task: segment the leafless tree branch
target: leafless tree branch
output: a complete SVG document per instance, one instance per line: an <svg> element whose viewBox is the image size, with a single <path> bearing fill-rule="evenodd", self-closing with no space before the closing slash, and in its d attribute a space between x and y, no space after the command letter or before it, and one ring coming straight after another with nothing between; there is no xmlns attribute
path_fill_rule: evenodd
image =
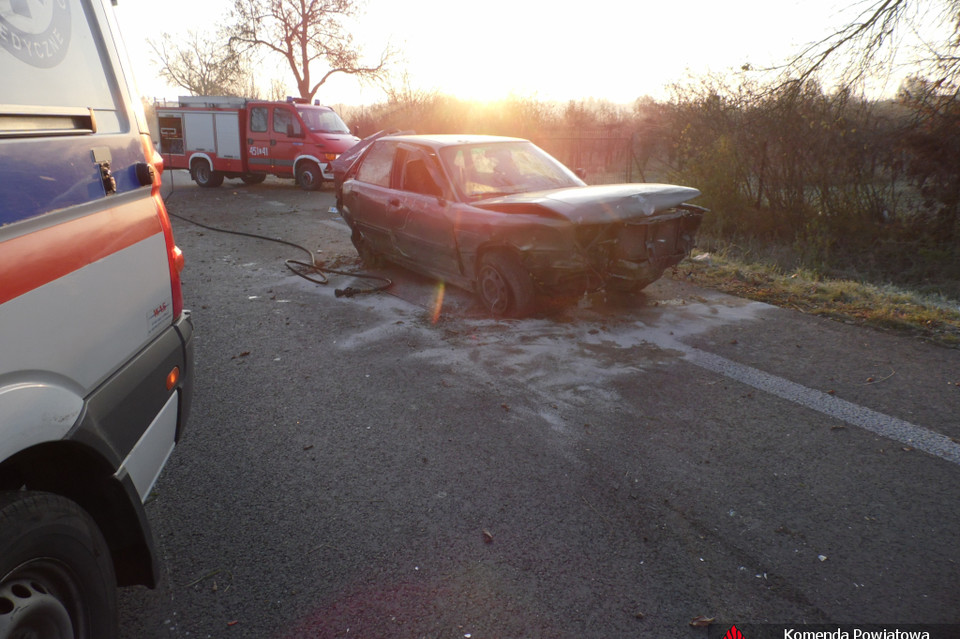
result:
<svg viewBox="0 0 960 639"><path fill-rule="evenodd" d="M160 68L160 75L172 84L182 88L194 95L244 95L252 83L248 64L243 55L223 40L202 35L190 30L183 39L175 40L170 34L163 34L158 41L150 40L149 43L154 53L154 58Z"/></svg>
<svg viewBox="0 0 960 639"><path fill-rule="evenodd" d="M361 53L349 32L348 21L356 15L355 0L234 0L233 23L230 42L241 47L264 49L280 56L286 61L294 77L300 97L312 99L323 84L335 74L342 73L373 80L383 77L394 53L386 48L377 64L364 64L361 60ZM316 67L325 67L317 81L312 80Z"/></svg>

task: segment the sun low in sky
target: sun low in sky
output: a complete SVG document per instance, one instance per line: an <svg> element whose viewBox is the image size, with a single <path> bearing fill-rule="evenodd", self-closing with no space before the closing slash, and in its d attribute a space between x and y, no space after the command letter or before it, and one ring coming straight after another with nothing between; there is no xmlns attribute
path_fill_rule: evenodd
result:
<svg viewBox="0 0 960 639"><path fill-rule="evenodd" d="M514 96L563 101L595 97L625 104L643 96L666 97L668 86L695 76L722 72L749 64L760 68L782 63L804 45L821 38L847 18L836 7L838 0L729 0L723 3L712 0L595 0L573 3L532 0L485 0L481 2L452 2L448 0L365 0L354 38L374 61L388 43L400 52L398 74L405 72L411 89L443 93L464 99L493 100ZM184 34L189 30L204 32L226 20L231 3L227 0L170 0L160 3L137 0L118 0L116 11L142 92L149 97L174 98L185 90L168 86L159 77L147 39L159 40L161 33ZM370 104L384 100L382 89L361 86L351 78L341 75L320 88L317 98L329 104ZM254 73L267 86L272 75L294 87L292 76L282 64L268 64Z"/></svg>

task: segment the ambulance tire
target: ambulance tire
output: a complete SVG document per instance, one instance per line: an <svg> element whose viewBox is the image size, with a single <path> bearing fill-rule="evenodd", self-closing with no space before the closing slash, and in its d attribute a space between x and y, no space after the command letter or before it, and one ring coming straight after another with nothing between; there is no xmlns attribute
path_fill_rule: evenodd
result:
<svg viewBox="0 0 960 639"><path fill-rule="evenodd" d="M73 501L55 494L26 491L0 492L0 637L28 637L98 639L117 639L116 579L109 550L96 522Z"/></svg>
<svg viewBox="0 0 960 639"><path fill-rule="evenodd" d="M320 189L323 182L323 177L320 169L318 165L311 161L303 161L298 166L296 172L296 179L297 183L303 190L310 191L315 191Z"/></svg>
<svg viewBox="0 0 960 639"><path fill-rule="evenodd" d="M191 178L201 187L218 187L223 183L224 177L222 173L212 170L210 166L206 161L198 160L193 163L191 169Z"/></svg>

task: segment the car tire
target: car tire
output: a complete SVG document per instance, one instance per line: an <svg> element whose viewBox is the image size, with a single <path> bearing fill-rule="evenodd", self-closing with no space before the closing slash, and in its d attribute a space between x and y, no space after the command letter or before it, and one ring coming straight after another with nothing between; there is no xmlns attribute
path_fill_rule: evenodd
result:
<svg viewBox="0 0 960 639"><path fill-rule="evenodd" d="M357 230L353 230L351 236L351 241L355 247L362 263L369 268L378 268L383 266L383 257L371 247L369 241Z"/></svg>
<svg viewBox="0 0 960 639"><path fill-rule="evenodd" d="M476 288L479 298L490 313L497 317L523 317L532 313L535 307L535 287L531 276L523 267L518 256L510 251L490 251L481 256L477 277Z"/></svg>
<svg viewBox="0 0 960 639"><path fill-rule="evenodd" d="M105 540L93 519L75 503L58 495L39 492L16 491L0 493L0 637L26 637L98 639L117 639L116 581L112 561Z"/></svg>
<svg viewBox="0 0 960 639"><path fill-rule="evenodd" d="M316 163L309 161L304 161L299 164L296 171L296 179L297 183L303 190L310 191L315 191L321 188L323 181L323 177L319 167Z"/></svg>
<svg viewBox="0 0 960 639"><path fill-rule="evenodd" d="M248 185L254 185L259 184L264 182L266 178L266 174L258 173L254 173L252 174L246 174L240 177L244 183Z"/></svg>
<svg viewBox="0 0 960 639"><path fill-rule="evenodd" d="M223 182L224 178L223 174L212 170L210 165L205 161L195 161L191 168L191 178L201 187L208 188L219 187Z"/></svg>

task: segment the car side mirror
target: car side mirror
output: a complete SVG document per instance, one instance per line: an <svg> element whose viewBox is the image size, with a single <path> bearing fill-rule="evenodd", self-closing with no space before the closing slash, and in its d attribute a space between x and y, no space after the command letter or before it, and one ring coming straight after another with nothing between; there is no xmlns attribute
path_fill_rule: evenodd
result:
<svg viewBox="0 0 960 639"><path fill-rule="evenodd" d="M287 124L287 129L286 133L287 137L294 138L304 138L304 132L296 130L293 124Z"/></svg>

